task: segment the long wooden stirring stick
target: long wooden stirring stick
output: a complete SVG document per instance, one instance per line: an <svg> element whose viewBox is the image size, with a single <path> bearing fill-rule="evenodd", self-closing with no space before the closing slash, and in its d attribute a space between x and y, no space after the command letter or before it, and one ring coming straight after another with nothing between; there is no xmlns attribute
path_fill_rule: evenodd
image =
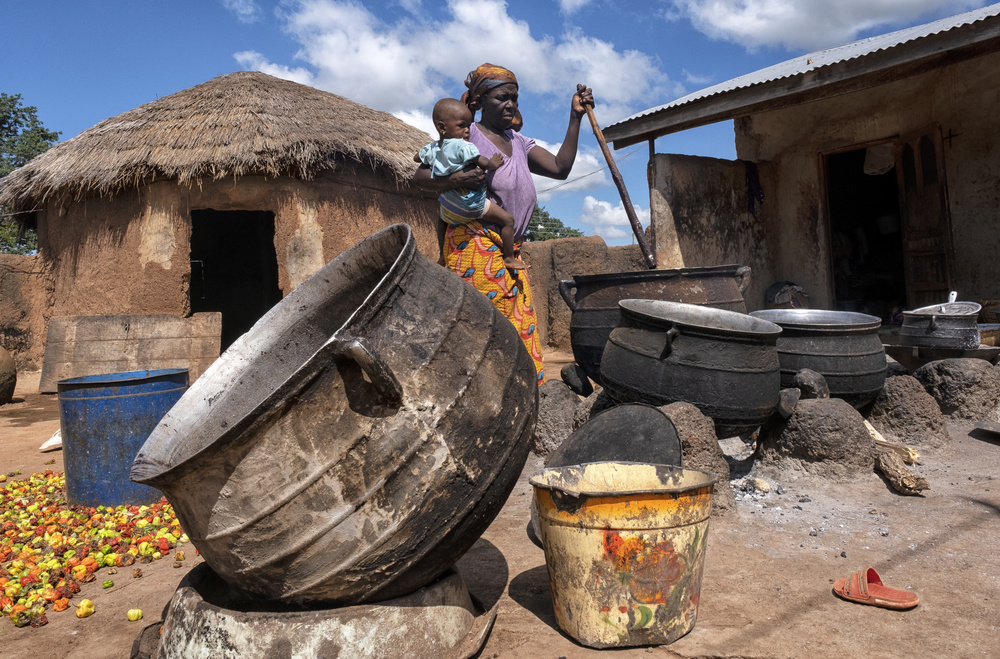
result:
<svg viewBox="0 0 1000 659"><path fill-rule="evenodd" d="M617 187L635 236L649 268L654 270L657 266L656 259L646 240L645 234L638 219L621 175L616 165L590 105L585 105L586 112L610 170L614 181ZM578 92L586 88L582 85L578 85Z"/></svg>

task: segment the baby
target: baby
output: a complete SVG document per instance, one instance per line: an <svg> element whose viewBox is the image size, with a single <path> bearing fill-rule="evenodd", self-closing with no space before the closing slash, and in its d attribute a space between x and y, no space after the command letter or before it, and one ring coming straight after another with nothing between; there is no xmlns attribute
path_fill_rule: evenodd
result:
<svg viewBox="0 0 1000 659"><path fill-rule="evenodd" d="M456 99L446 98L437 102L434 107L432 117L440 139L423 147L414 160L430 167L432 176L444 176L464 169L471 164L488 171L497 169L505 162L502 154L496 153L490 160L481 155L477 147L468 140L473 116L466 104ZM486 185L476 189L450 189L443 191L439 197L441 220L449 225L466 224L479 219L499 227L503 260L506 267L514 271L526 268L525 264L513 255L514 234L514 217L487 197Z"/></svg>

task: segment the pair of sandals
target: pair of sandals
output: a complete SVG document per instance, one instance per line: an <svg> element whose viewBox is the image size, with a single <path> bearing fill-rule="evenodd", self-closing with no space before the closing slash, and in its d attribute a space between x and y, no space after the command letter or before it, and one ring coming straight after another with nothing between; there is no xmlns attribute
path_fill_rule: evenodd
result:
<svg viewBox="0 0 1000 659"><path fill-rule="evenodd" d="M915 593L905 590L893 588L884 585L879 575L874 568L868 567L855 573L848 578L841 578L834 583L833 592L838 596L849 601L876 606L889 609L901 610L913 608L919 604L919 596Z"/></svg>

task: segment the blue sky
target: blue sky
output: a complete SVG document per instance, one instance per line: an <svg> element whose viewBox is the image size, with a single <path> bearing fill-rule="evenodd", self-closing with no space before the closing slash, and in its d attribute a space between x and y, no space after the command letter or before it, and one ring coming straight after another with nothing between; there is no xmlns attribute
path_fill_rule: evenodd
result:
<svg viewBox="0 0 1000 659"><path fill-rule="evenodd" d="M37 107L40 120L66 140L107 118L226 73L251 68L313 86L393 114L425 130L430 130L429 110L438 97L460 95L467 72L486 60L509 67L518 75L525 135L555 149L563 139L575 83L582 82L594 87L596 116L602 126L697 90L807 52L925 22L989 4L980 0L483 0L420 1L262 0L195 0L111 2L107 0L0 0L5 26L5 61L0 69L0 93L21 94L23 104ZM602 235L610 245L632 242L626 216L593 134L585 120L577 163L568 183L539 180L540 203L557 218L589 235ZM731 121L657 139L656 151L735 158ZM640 217L648 222L647 145L612 151Z"/></svg>

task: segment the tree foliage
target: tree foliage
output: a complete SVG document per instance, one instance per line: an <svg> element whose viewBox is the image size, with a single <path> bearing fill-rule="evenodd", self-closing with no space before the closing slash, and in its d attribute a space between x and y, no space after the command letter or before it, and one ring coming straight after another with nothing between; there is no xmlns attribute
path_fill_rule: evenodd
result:
<svg viewBox="0 0 1000 659"><path fill-rule="evenodd" d="M47 150L58 140L60 132L47 130L37 118L37 107L22 105L20 94L9 95L5 93L0 93L0 179ZM37 237L34 232L15 220L6 213L6 209L0 208L0 253L28 254L37 251Z"/></svg>
<svg viewBox="0 0 1000 659"><path fill-rule="evenodd" d="M58 140L60 132L47 130L37 118L37 107L21 105L21 94L10 95L0 92L0 179L25 164L37 155L46 151Z"/></svg>
<svg viewBox="0 0 1000 659"><path fill-rule="evenodd" d="M535 242L558 238L575 237L584 236L583 232L564 225L562 221L550 215L544 208L536 204L527 230L525 234L525 240Z"/></svg>

